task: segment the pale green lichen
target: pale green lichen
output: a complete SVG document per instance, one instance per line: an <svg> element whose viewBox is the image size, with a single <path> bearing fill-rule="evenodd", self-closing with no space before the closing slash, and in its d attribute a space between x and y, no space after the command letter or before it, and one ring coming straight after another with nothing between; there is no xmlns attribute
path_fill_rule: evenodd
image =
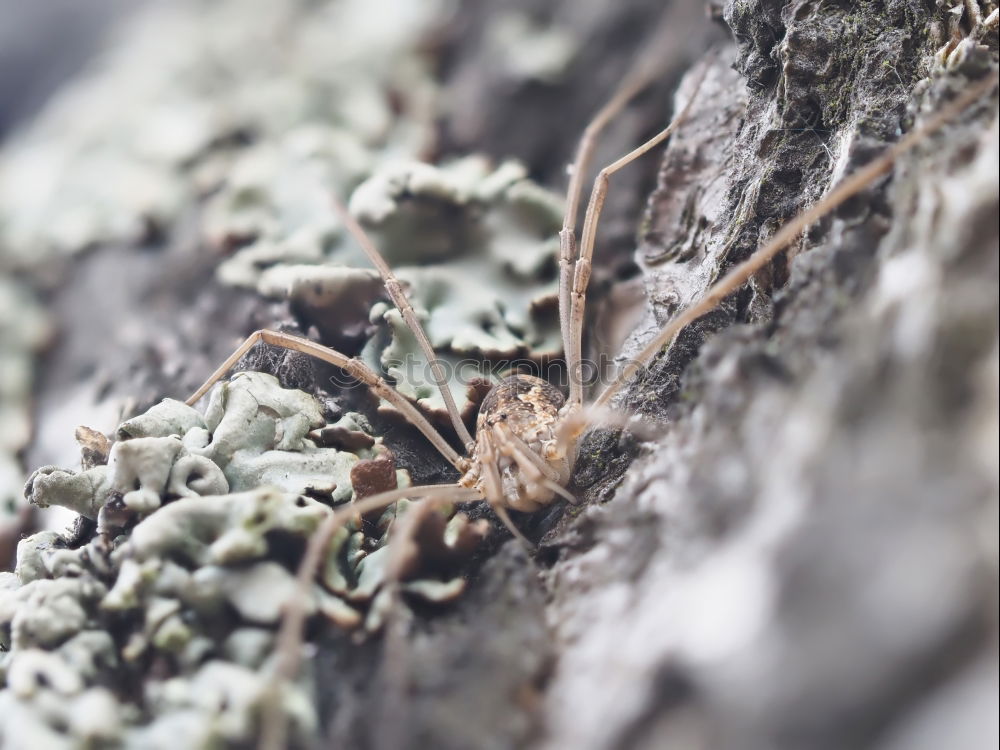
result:
<svg viewBox="0 0 1000 750"><path fill-rule="evenodd" d="M357 187L350 201L350 210L369 231L382 254L402 282L439 358L449 366L450 386L462 410L469 408L468 386L474 378L495 375L483 359L508 363L523 357L537 361L561 353L556 296L558 234L562 218L562 200L528 180L524 168L510 161L494 169L484 158L470 157L440 167L411 161L387 164ZM219 267L219 278L229 284L252 287L267 297L287 299L330 341L354 340L366 334L362 356L375 370L385 372L399 390L432 412L444 414L444 404L431 376L427 361L397 310L386 302L381 280L352 238L346 236L327 201L308 217L299 213L296 229L279 237L276 229L239 251Z"/></svg>
<svg viewBox="0 0 1000 750"><path fill-rule="evenodd" d="M561 206L560 199L530 182L520 166L509 162L492 171L484 160L471 157L444 167L409 164L378 174L357 189L351 201L352 212L368 227L399 278L409 285L411 303L425 315L428 335L437 350L464 355L477 354L511 357L520 353L535 357L559 352L552 323L537 309L554 298ZM446 259L447 265L432 265Z"/></svg>
<svg viewBox="0 0 1000 750"><path fill-rule="evenodd" d="M327 507L312 499L264 487L247 492L206 498L183 498L169 504L134 527L129 538L128 557L138 560L155 559L175 559L179 562L197 566L212 564L236 564L264 557L268 551L267 534L275 532L285 532L307 537L328 513Z"/></svg>
<svg viewBox="0 0 1000 750"><path fill-rule="evenodd" d="M144 748L162 746L167 733L176 733L175 743L244 744L252 739L265 701L281 700L295 744L305 743L316 727L308 670L296 684L276 686L272 674L277 624L286 606L302 594L294 572L307 540L335 506L352 499L351 470L362 459L386 455L375 437L353 453L317 445L313 437L330 428L355 431L367 426L363 416L350 414L327 426L317 401L303 392L281 388L272 375L245 373L215 388L205 414L168 399L120 426L107 463L77 473L49 467L35 473L25 489L31 502L68 506L96 521L96 533L76 541L49 530L20 541L16 573L0 574L0 708L5 716L0 741L15 746L76 746L102 743ZM335 533L323 569L301 604L308 615L320 616L337 627L378 629L394 601L386 584L387 543L395 514L407 511L403 501L370 524L345 526ZM421 545L399 585L409 596L440 603L459 597L466 583L460 576L441 581L421 574L422 558L459 565L485 535L486 523L434 513L421 530ZM107 692L103 686L125 680L142 684L134 702ZM152 680L143 670L155 658L170 666L167 677ZM328 488L322 502L313 496L319 483ZM99 722L74 715L92 709ZM409 482L406 472L396 471L399 487Z"/></svg>
<svg viewBox="0 0 1000 750"><path fill-rule="evenodd" d="M96 519L101 509L110 497L111 487L108 477L108 466L99 466L82 472L68 471L56 466L47 465L35 470L30 477L25 487L25 494L35 506L45 508L54 505L67 508L89 519Z"/></svg>
<svg viewBox="0 0 1000 750"><path fill-rule="evenodd" d="M203 415L191 406L173 399L165 399L143 413L124 422L118 427L117 436L119 440L150 437L184 436L196 428L207 429Z"/></svg>
<svg viewBox="0 0 1000 750"><path fill-rule="evenodd" d="M330 203L330 195L343 193L363 179L375 168L377 156L363 141L361 135L333 126L310 124L295 129L272 141L267 141L248 147L227 170L223 187L206 202L202 233L212 246L224 249L233 245L246 245L237 258L222 265L218 277L225 283L238 286L252 286L261 269L278 262L319 262L343 238L344 230Z"/></svg>

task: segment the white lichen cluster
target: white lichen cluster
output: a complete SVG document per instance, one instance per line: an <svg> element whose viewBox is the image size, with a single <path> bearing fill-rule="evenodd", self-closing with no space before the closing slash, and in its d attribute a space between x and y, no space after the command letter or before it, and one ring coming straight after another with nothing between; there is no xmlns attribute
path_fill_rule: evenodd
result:
<svg viewBox="0 0 1000 750"><path fill-rule="evenodd" d="M362 460L386 454L379 441L361 440L372 447L346 451L316 443L326 426L319 403L303 392L281 388L272 376L247 372L216 388L206 414L169 399L121 425L104 461L75 472L46 466L32 474L25 491L32 504L68 506L89 520L77 537L46 530L20 541L16 572L0 574L0 745L7 747L73 747L120 743L128 747L205 747L250 742L264 702L280 701L296 738L305 741L316 729L308 672L297 685L276 684L271 675L277 625L285 605L300 593L294 571L309 536L335 506L352 499L351 470ZM339 627L377 629L389 603L384 586L388 529L398 506L374 521L340 529L305 609ZM405 591L429 601L445 601L462 593L464 579L424 580L418 574L404 584ZM462 515L440 531L434 555L471 541ZM355 431L364 418L349 414L334 425L341 431ZM396 483L405 487L407 473L396 471Z"/></svg>

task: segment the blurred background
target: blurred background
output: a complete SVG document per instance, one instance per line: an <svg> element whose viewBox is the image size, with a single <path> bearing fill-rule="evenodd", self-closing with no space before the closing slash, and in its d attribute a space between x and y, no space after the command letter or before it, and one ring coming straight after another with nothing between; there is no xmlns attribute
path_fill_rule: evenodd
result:
<svg viewBox="0 0 1000 750"><path fill-rule="evenodd" d="M96 0L84 6L71 0L53 0L43 3L21 3L14 0L3 0L0 9L4 20L0 30L0 137L4 136L20 121L32 117L61 84L80 70L101 47L115 23L132 10L139 9L143 3L130 3L119 0Z"/></svg>

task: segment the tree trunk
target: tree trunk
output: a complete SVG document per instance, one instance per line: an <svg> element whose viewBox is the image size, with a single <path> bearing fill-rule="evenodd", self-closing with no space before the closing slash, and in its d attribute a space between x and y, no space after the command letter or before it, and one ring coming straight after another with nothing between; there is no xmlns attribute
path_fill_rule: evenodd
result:
<svg viewBox="0 0 1000 750"><path fill-rule="evenodd" d="M315 652L306 674L316 685L317 747L860 749L997 746L998 412L998 96L995 89L900 159L890 173L822 219L714 311L687 327L623 392L616 406L646 418L635 438L599 428L583 439L571 489L584 502L517 519L540 543L533 555L500 535L475 558L465 595L445 607L402 609L376 638L313 626ZM950 10L919 2L826 3L728 0L723 8L673 0L660 80L610 128L594 162L605 165L663 127L704 79L686 119L661 157L648 157L613 179L597 255L590 346L595 355L607 348L606 331L628 331L617 361L634 357L662 326L787 222L998 67L996 3L971 1ZM112 242L69 264L75 280L60 281L52 314L73 345L51 354L39 399L37 436L72 431L58 411L86 362L103 361L107 391L135 396L143 407L167 394L182 398L249 330L296 317L288 303L275 307L206 279L213 264L177 250L191 234L181 215L155 233L175 237L158 257ZM581 129L625 73L659 7L639 0L608 5L553 0L535 22L564 30L577 41L573 62L551 81L505 75L490 36L501 23L535 4L512 0L494 4L465 3L431 42L443 91L433 154L438 159L474 151L523 159L538 182L559 186ZM179 376L131 372L145 343L94 342L95 329L126 313L168 341L166 362L185 360ZM135 285L96 322L72 319L85 298L98 293L104 269L121 262L162 283L159 311ZM396 459L416 475L444 476L439 459L404 435ZM19 693L9 679L0 706L36 706L49 692ZM35 464L61 461L37 439L26 455ZM324 394L322 378L293 374L291 385ZM125 705L132 687L95 677ZM150 658L136 684L157 679L162 663Z"/></svg>

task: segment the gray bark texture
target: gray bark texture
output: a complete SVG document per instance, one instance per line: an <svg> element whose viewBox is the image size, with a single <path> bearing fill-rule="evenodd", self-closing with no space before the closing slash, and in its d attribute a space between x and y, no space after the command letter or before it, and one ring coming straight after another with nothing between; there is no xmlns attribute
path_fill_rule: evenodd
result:
<svg viewBox="0 0 1000 750"><path fill-rule="evenodd" d="M377 639L314 627L314 659L322 731L317 746L364 747L784 750L990 748L998 743L998 273L998 118L996 89L901 159L892 172L824 218L720 307L684 330L622 394L616 405L642 415L655 428L635 437L598 429L584 437L571 489L583 502L517 519L539 545L533 555L500 534L476 560L467 594L446 607L401 613ZM673 0L677 29L663 77L613 124L594 162L608 163L663 127L665 109L680 110L701 74L705 77L690 114L662 156L650 156L613 179L599 244L591 308L620 322L593 321L590 330L628 330L620 358L634 357L665 323L806 207L998 66L996 4L899 0L840 2L729 0L723 6ZM438 147L443 156L475 150L523 159L540 182L560 186L579 131L625 71L660 4L636 0L604 4L551 2L543 15L589 41L565 81L517 86L495 77L481 40L493 18L493 4L464 4L439 44L447 101ZM193 320L214 315L215 326L181 323L198 372L227 353L224 335L284 321L292 314L199 281L200 267L170 274ZM126 262L104 250L86 258L54 308L78 343L53 356L40 416L66 385L85 339L71 313L94 264ZM396 459L423 482L443 476L439 461L402 431ZM157 375L140 374L139 399L186 395L195 376L166 383ZM135 390L134 362L108 365L110 389ZM173 254L130 256L138 274L161 275ZM278 371L298 387L317 385L287 366ZM163 310L137 314L165 328ZM104 364L129 353L107 350ZM515 10L532 2L496 3Z"/></svg>

